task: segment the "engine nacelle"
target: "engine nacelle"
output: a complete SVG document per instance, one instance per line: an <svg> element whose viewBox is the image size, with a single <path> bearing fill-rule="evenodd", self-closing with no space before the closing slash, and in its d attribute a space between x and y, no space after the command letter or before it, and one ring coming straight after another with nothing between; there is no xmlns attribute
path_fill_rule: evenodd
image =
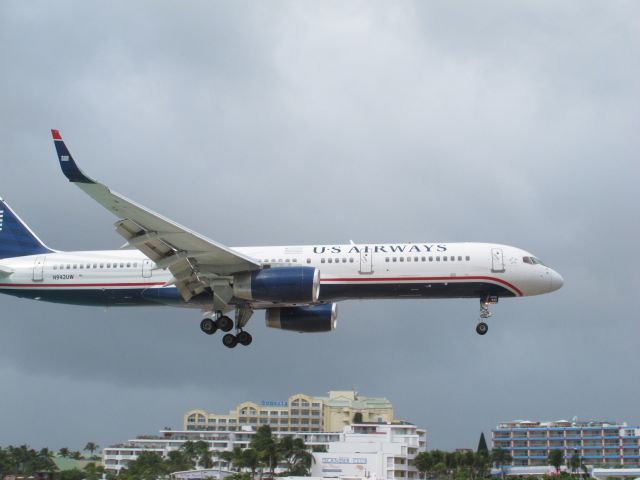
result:
<svg viewBox="0 0 640 480"><path fill-rule="evenodd" d="M318 300L320 289L320 271L312 267L299 267L282 267L270 268L252 272L238 274L234 276L233 285L234 295L241 299L273 302L280 303L313 303Z"/></svg>
<svg viewBox="0 0 640 480"><path fill-rule="evenodd" d="M272 308L266 309L265 314L266 323L267 327L304 333L327 332L335 329L337 321L337 303L328 304L305 307L294 307Z"/></svg>

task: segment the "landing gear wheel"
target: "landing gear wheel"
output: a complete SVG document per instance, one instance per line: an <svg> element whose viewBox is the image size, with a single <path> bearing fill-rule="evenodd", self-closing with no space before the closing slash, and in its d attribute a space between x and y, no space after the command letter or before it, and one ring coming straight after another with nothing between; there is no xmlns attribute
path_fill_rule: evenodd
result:
<svg viewBox="0 0 640 480"><path fill-rule="evenodd" d="M488 331L488 325L484 322L480 322L476 327L476 332L480 335L485 335Z"/></svg>
<svg viewBox="0 0 640 480"><path fill-rule="evenodd" d="M214 334L217 331L218 327L215 322L215 321L210 318L206 318L201 321L200 326L201 329L205 334L210 335Z"/></svg>
<svg viewBox="0 0 640 480"><path fill-rule="evenodd" d="M216 321L217 327L224 332L228 332L232 329L234 324L232 319L224 315L219 317Z"/></svg>
<svg viewBox="0 0 640 480"><path fill-rule="evenodd" d="M224 335L222 339L223 345L229 348L235 348L238 343L238 338L234 335L229 333L225 335Z"/></svg>
<svg viewBox="0 0 640 480"><path fill-rule="evenodd" d="M240 331L237 335L237 340L241 345L246 346L250 345L252 342L252 337L248 332L244 331Z"/></svg>

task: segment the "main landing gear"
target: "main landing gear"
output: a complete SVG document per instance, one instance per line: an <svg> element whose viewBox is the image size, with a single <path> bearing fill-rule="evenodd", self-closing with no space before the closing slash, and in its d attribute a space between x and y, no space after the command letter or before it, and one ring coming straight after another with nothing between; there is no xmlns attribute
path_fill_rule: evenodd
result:
<svg viewBox="0 0 640 480"><path fill-rule="evenodd" d="M476 332L480 335L485 335L488 331L488 324L482 320L488 319L492 314L489 309L489 305L498 303L498 296L488 296L480 299L480 321L476 327Z"/></svg>
<svg viewBox="0 0 640 480"><path fill-rule="evenodd" d="M221 330L223 332L230 332L234 327L234 321L229 317L219 311L214 315L216 316L215 321L213 318L207 317L202 320L200 324L200 328L205 334L210 335L214 334L217 330ZM248 316L243 322L243 315L241 314L235 318L240 318L240 320L236 326L236 334L227 333L222 337L222 344L229 348L233 348L240 344L244 346L249 346L252 342L252 336L242 328L248 320Z"/></svg>

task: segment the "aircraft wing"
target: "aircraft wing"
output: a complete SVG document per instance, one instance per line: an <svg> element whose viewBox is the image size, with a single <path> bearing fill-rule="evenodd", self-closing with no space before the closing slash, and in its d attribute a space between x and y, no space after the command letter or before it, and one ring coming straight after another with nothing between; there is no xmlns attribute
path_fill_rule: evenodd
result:
<svg viewBox="0 0 640 480"><path fill-rule="evenodd" d="M85 175L74 160L66 146L58 130L51 130L62 171L68 179L100 204L119 218L115 225L116 231L126 239L129 245L138 249L156 263L157 268L168 268L173 275L175 284L186 301L213 285L216 278L238 272L258 270L262 267L258 261L205 237L174 222L112 191L106 186Z"/></svg>

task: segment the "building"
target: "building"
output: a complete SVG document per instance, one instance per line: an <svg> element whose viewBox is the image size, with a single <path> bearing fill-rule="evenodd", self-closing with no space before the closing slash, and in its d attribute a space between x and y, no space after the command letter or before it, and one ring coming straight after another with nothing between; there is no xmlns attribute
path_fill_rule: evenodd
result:
<svg viewBox="0 0 640 480"><path fill-rule="evenodd" d="M414 459L419 452L426 450L426 433L413 425L406 423L398 424L355 424L345 427L339 442L333 442L328 445L326 452L313 453L315 460L312 466L312 476L317 477L365 478L378 479L419 479L419 474L414 465Z"/></svg>
<svg viewBox="0 0 640 480"><path fill-rule="evenodd" d="M635 467L640 465L640 426L629 426L625 423L596 421L590 422L582 422L561 420L550 422L517 421L501 423L492 432L492 440L493 448L501 448L510 451L513 466L543 466L548 464L547 459L550 450L563 450L565 464L575 455L579 458L581 464L593 466L618 467Z"/></svg>
<svg viewBox="0 0 640 480"><path fill-rule="evenodd" d="M394 416L392 403L385 398L360 396L354 391L330 391L328 397L316 397L303 394L296 394L283 401L262 401L258 403L246 401L239 404L227 414L210 413L200 409L190 410L184 414L183 428L187 431L240 431L243 427L256 428L262 425L269 425L273 431L284 432L342 432L343 428L352 423L354 416L358 413L362 415L361 422L393 422Z"/></svg>
<svg viewBox="0 0 640 480"><path fill-rule="evenodd" d="M380 459L393 457L394 465L393 471L404 472L403 478L413 478L414 469L408 464L418 452L426 449L426 432L406 423L395 424L372 424L352 425L344 428L343 432L274 432L275 436L280 438L285 435L293 435L303 440L307 446L331 452L339 452L341 444L347 442L350 446L346 448L345 452L358 443L366 446L367 451L377 455ZM103 450L103 465L108 472L117 473L138 457L142 451L151 451L166 457L170 451L179 449L186 441L207 441L210 451L231 451L235 447L247 448L256 431L247 427L247 430L233 431L202 431L184 430L180 431L162 430L157 436L140 436L124 443L108 447ZM222 474L231 467L223 460L215 458ZM412 476L407 476L410 471Z"/></svg>

